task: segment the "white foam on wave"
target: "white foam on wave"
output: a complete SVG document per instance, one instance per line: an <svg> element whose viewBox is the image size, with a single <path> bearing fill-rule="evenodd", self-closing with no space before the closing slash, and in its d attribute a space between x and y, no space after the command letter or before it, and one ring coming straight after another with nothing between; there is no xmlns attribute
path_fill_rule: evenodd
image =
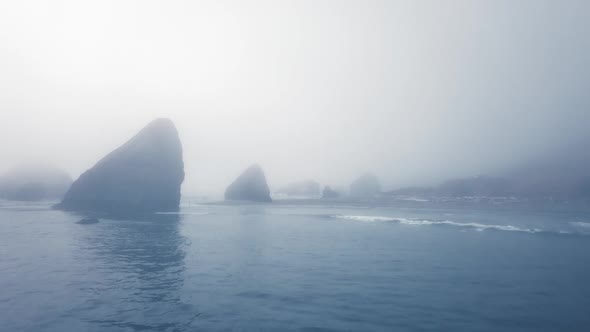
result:
<svg viewBox="0 0 590 332"><path fill-rule="evenodd" d="M590 223L588 222L570 222L569 224L574 228L576 233L586 235L590 235Z"/></svg>
<svg viewBox="0 0 590 332"><path fill-rule="evenodd" d="M422 202L429 202L430 200L422 198L412 197L409 197L401 199L405 201Z"/></svg>
<svg viewBox="0 0 590 332"><path fill-rule="evenodd" d="M333 218L355 221L370 223L377 222L395 222L406 225L422 226L427 225L445 225L459 227L472 228L479 231L488 230L510 231L515 232L538 233L544 231L537 228L523 228L510 225L501 225L474 223L461 223L448 220L429 220L405 218L394 217L376 216L343 215L334 215Z"/></svg>
<svg viewBox="0 0 590 332"><path fill-rule="evenodd" d="M156 214L163 215L207 215L210 213L208 212L156 212Z"/></svg>
<svg viewBox="0 0 590 332"><path fill-rule="evenodd" d="M588 229L590 230L590 223L586 222L570 222L571 225L577 227Z"/></svg>
<svg viewBox="0 0 590 332"><path fill-rule="evenodd" d="M370 216L348 215L334 215L333 218L334 218L357 221L362 222L371 222L390 221L394 221L398 220L396 218L377 216Z"/></svg>

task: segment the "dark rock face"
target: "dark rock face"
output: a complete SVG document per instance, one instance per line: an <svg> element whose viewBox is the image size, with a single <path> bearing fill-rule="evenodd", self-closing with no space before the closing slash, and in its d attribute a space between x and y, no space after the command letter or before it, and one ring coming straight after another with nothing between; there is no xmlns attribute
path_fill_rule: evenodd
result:
<svg viewBox="0 0 590 332"><path fill-rule="evenodd" d="M371 197L381 192L381 186L376 176L368 173L363 175L353 182L350 186L350 195L356 197Z"/></svg>
<svg viewBox="0 0 590 332"><path fill-rule="evenodd" d="M323 191L322 194L322 198L326 199L333 198L337 198L340 196L338 192L330 187L331 186L325 186Z"/></svg>
<svg viewBox="0 0 590 332"><path fill-rule="evenodd" d="M53 166L33 165L26 165L13 169L0 177L0 198L10 200L30 201L51 200L61 200L68 189L69 189L73 179L64 171Z"/></svg>
<svg viewBox="0 0 590 332"><path fill-rule="evenodd" d="M320 185L318 182L311 180L301 181L292 183L276 191L276 193L288 196L297 197L316 197L320 196Z"/></svg>
<svg viewBox="0 0 590 332"><path fill-rule="evenodd" d="M269 190L264 173L259 165L252 165L239 176L225 191L225 200L236 200L262 202L272 202Z"/></svg>
<svg viewBox="0 0 590 332"><path fill-rule="evenodd" d="M165 119L156 119L143 128L140 132L123 145L106 156L93 167L85 172L74 182L61 203L57 207L66 210L111 212L116 213L136 213L160 211L176 211L179 207L181 185L184 179L184 168L182 146L176 129L172 121Z"/></svg>

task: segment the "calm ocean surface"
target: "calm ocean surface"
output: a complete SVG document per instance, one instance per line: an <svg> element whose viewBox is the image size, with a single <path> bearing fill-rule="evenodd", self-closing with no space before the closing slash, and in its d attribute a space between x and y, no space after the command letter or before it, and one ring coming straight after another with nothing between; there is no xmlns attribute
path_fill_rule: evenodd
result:
<svg viewBox="0 0 590 332"><path fill-rule="evenodd" d="M76 224L82 216L50 209L49 205L0 202L0 331L433 331L590 331L590 213L390 208L295 205L185 205L180 214L160 214L146 220L120 220L102 219L96 224Z"/></svg>

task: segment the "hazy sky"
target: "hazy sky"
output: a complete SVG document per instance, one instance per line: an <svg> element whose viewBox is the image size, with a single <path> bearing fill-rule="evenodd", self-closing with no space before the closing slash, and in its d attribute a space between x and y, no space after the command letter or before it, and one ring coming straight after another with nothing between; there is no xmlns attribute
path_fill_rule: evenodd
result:
<svg viewBox="0 0 590 332"><path fill-rule="evenodd" d="M496 172L583 138L590 130L590 1L498 1L391 1L171 1L52 1L1 1L0 8L0 171L24 161L45 160L63 167L75 177L126 140L155 117L169 117L177 124L183 143L186 169L185 192L222 192L227 184L253 161L262 165L272 188L293 180L312 178L325 184L344 185L364 171L375 172L387 188L438 181L442 178Z"/></svg>

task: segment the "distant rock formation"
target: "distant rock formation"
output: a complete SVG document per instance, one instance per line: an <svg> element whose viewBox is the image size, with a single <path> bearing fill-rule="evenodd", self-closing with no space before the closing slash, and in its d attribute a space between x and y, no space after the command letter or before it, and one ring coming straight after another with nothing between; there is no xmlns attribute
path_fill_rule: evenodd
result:
<svg viewBox="0 0 590 332"><path fill-rule="evenodd" d="M337 198L340 196L339 192L333 189L329 186L325 186L322 193L322 198L324 199Z"/></svg>
<svg viewBox="0 0 590 332"><path fill-rule="evenodd" d="M263 170L260 166L255 164L246 169L236 180L229 185L225 192L225 200L239 200L244 201L267 202L272 202L270 195L270 193Z"/></svg>
<svg viewBox="0 0 590 332"><path fill-rule="evenodd" d="M590 136L578 141L563 145L558 149L525 161L501 172L446 180L440 184L426 187L409 187L397 189L386 193L391 196L434 198L451 198L455 199L472 198L506 198L530 201L548 201L572 203L576 201L590 203L590 148Z"/></svg>
<svg viewBox="0 0 590 332"><path fill-rule="evenodd" d="M93 167L82 174L72 185L62 202L57 207L66 210L112 212L117 213L138 213L160 211L174 211L179 209L181 183L184 179L184 168L182 146L176 129L172 121L165 119L156 119L143 128L140 132L120 147L113 151L101 160Z"/></svg>
<svg viewBox="0 0 590 332"><path fill-rule="evenodd" d="M590 198L590 176L567 179L567 175L551 177L537 177L536 174L528 174L522 173L517 176L503 177L479 175L479 176L448 180L437 186L433 187L416 187L402 188L388 192L387 195L398 196L441 197L512 197L538 199L543 198L549 198L563 200L586 198Z"/></svg>
<svg viewBox="0 0 590 332"><path fill-rule="evenodd" d="M316 198L320 196L320 185L318 182L311 180L301 181L292 183L284 187L283 187L276 191L277 195L278 194L284 195L292 197L314 197Z"/></svg>
<svg viewBox="0 0 590 332"><path fill-rule="evenodd" d="M381 192L381 186L376 176L372 174L366 173L354 181L350 186L350 195L354 197L372 197Z"/></svg>
<svg viewBox="0 0 590 332"><path fill-rule="evenodd" d="M72 183L72 178L64 171L54 166L44 165L24 165L11 170L0 177L0 198L8 200L30 201L51 200L61 200Z"/></svg>

